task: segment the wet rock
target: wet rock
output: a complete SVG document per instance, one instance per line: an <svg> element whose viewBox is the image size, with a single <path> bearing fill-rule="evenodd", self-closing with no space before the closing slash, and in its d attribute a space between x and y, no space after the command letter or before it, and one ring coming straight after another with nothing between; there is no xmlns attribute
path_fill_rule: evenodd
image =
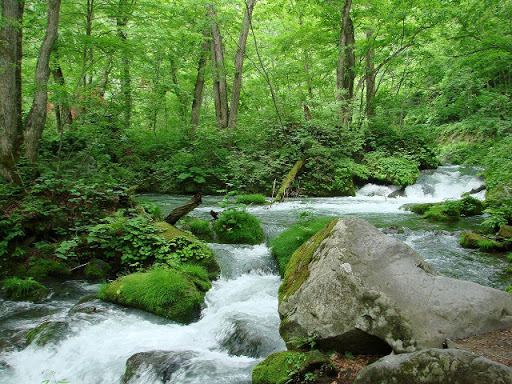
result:
<svg viewBox="0 0 512 384"><path fill-rule="evenodd" d="M94 281L105 280L113 268L105 261L98 259L94 258L89 261L84 270L84 274L88 281Z"/></svg>
<svg viewBox="0 0 512 384"><path fill-rule="evenodd" d="M398 355L387 356L362 370L357 377L353 384L363 384L386 383L392 384L413 383L433 384L456 383L486 384L495 383L512 384L512 369L506 366L462 350L450 349L427 349L418 352Z"/></svg>
<svg viewBox="0 0 512 384"><path fill-rule="evenodd" d="M26 344L29 345L33 343L39 346L44 346L50 343L56 343L60 341L66 337L70 331L70 327L68 323L59 321L53 322L54 321L49 321L39 325L26 333Z"/></svg>
<svg viewBox="0 0 512 384"><path fill-rule="evenodd" d="M125 373L123 377L123 383L138 383L142 377L150 377L159 382L167 383L173 374L184 365L190 362L190 360L197 356L195 353L188 351L181 352L163 351L151 351L149 352L144 352L133 355L127 360Z"/></svg>
<svg viewBox="0 0 512 384"><path fill-rule="evenodd" d="M386 197L391 198L403 197L406 196L405 190L406 189L402 188L391 193Z"/></svg>
<svg viewBox="0 0 512 384"><path fill-rule="evenodd" d="M297 250L291 258L288 270L280 290L279 312L282 319L280 332L288 347L294 348L294 340L313 338L320 349L374 354L387 353L391 350L401 353L427 348L441 348L444 340L462 338L512 326L512 295L467 281L456 280L439 274L412 249L401 241L383 234L375 227L359 218L348 217L331 223Z"/></svg>
<svg viewBox="0 0 512 384"><path fill-rule="evenodd" d="M234 319L231 324L231 327L227 331L220 343L223 348L227 350L230 355L254 357L255 358L264 357L275 351L275 341L267 339L268 332L269 331L261 328L265 326L261 324L255 324L247 321L247 319Z"/></svg>

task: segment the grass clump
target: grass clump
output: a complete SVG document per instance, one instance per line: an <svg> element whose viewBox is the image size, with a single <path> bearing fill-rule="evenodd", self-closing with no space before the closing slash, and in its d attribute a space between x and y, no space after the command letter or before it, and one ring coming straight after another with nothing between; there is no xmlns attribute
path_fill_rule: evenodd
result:
<svg viewBox="0 0 512 384"><path fill-rule="evenodd" d="M272 255L278 263L280 275L284 277L286 267L293 253L306 241L327 225L332 220L333 219L325 216L320 218L315 218L297 223L281 233L278 237L272 240L269 244L272 250Z"/></svg>
<svg viewBox="0 0 512 384"><path fill-rule="evenodd" d="M224 210L218 220L214 222L214 228L216 232L218 241L221 243L234 244L249 244L253 245L262 243L264 239L264 233L259 220L254 216L243 210L235 208L231 208Z"/></svg>
<svg viewBox="0 0 512 384"><path fill-rule="evenodd" d="M2 285L3 291L5 298L9 300L30 301L36 301L41 299L45 297L48 293L48 289L43 285L35 280L31 278L25 279L21 279L17 277L12 277L14 278L9 278L3 281Z"/></svg>
<svg viewBox="0 0 512 384"><path fill-rule="evenodd" d="M269 203L266 200L264 195L258 194L248 194L244 195L240 195L236 197L236 204L255 205L265 205Z"/></svg>
<svg viewBox="0 0 512 384"><path fill-rule="evenodd" d="M188 266L186 267L164 268L155 268L145 272L139 272L122 277L103 287L99 294L100 299L126 306L139 309L182 323L187 323L194 320L199 316L205 293L211 286L207 272L199 266Z"/></svg>

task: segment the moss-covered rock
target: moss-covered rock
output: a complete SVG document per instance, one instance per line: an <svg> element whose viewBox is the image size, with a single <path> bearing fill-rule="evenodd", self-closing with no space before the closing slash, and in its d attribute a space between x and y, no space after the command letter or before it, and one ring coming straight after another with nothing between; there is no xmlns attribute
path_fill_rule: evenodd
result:
<svg viewBox="0 0 512 384"><path fill-rule="evenodd" d="M89 261L84 270L84 274L86 279L90 280L95 281L105 280L112 269L110 265L104 261L99 259L94 258Z"/></svg>
<svg viewBox="0 0 512 384"><path fill-rule="evenodd" d="M32 277L36 279L43 279L49 277L61 278L65 278L71 276L71 271L69 267L62 262L57 261L48 259L40 259L33 263L27 272L28 276Z"/></svg>
<svg viewBox="0 0 512 384"><path fill-rule="evenodd" d="M177 243L186 243L181 240L185 239L188 240L188 244L184 244L185 251L188 255L187 263L197 264L203 267L208 271L209 277L212 280L217 278L220 272L220 267L216 260L212 251L208 246L193 236L165 222L158 222L154 224L160 229L159 236L170 242Z"/></svg>
<svg viewBox="0 0 512 384"><path fill-rule="evenodd" d="M450 202L448 202L441 204L432 206L423 214L423 218L428 219L435 221L446 222L456 221L460 220L460 210L457 205Z"/></svg>
<svg viewBox="0 0 512 384"><path fill-rule="evenodd" d="M37 326L26 333L26 337L27 345L34 343L39 346L43 346L51 343L55 343L63 339L66 335L70 328L68 323L64 322L58 322L48 321Z"/></svg>
<svg viewBox="0 0 512 384"><path fill-rule="evenodd" d="M243 210L232 208L224 210L217 221L214 222L214 228L216 232L218 242L230 244L261 244L264 240L264 233L259 220L254 216Z"/></svg>
<svg viewBox="0 0 512 384"><path fill-rule="evenodd" d="M2 288L4 297L9 300L30 301L37 301L45 297L48 293L48 289L42 284L32 278L24 279L14 277L6 279L2 283Z"/></svg>
<svg viewBox="0 0 512 384"><path fill-rule="evenodd" d="M512 239L512 226L510 225L502 225L498 233L498 238L505 239Z"/></svg>
<svg viewBox="0 0 512 384"><path fill-rule="evenodd" d="M279 301L285 301L299 289L303 282L306 281L309 275L309 271L308 266L318 245L328 236L336 224L338 220L331 220L324 228L319 231L293 253L286 267L284 280L279 289Z"/></svg>
<svg viewBox="0 0 512 384"><path fill-rule="evenodd" d="M480 249L484 251L500 251L506 249L506 244L476 233L472 232L462 232L459 239L459 244L464 248L476 249Z"/></svg>
<svg viewBox="0 0 512 384"><path fill-rule="evenodd" d="M318 351L305 352L287 351L272 354L253 368L252 375L252 384L273 384L302 383L309 382L322 376L332 376L336 370L333 364L326 355Z"/></svg>
<svg viewBox="0 0 512 384"><path fill-rule="evenodd" d="M272 250L272 255L278 263L280 273L281 277L284 277L286 267L292 255L304 242L310 238L320 230L325 227L332 218L326 217L315 218L297 223L281 233L278 237L272 240L269 244Z"/></svg>
<svg viewBox="0 0 512 384"><path fill-rule="evenodd" d="M414 213L423 215L423 218L438 221L456 221L460 219L460 216L468 217L482 214L485 208L485 204L483 202L468 195L464 195L462 199L458 200L454 200L437 203L407 204L402 206L403 210L414 212Z"/></svg>
<svg viewBox="0 0 512 384"><path fill-rule="evenodd" d="M104 286L99 294L99 298L122 305L139 309L182 323L187 323L194 320L199 316L205 293L211 286L206 270L198 266L188 266L172 268L155 268L146 272L139 272L122 277Z"/></svg>

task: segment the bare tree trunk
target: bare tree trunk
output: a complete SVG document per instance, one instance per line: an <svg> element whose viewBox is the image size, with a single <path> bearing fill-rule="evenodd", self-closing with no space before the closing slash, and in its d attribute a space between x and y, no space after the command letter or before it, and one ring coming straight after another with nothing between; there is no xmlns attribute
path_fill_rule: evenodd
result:
<svg viewBox="0 0 512 384"><path fill-rule="evenodd" d="M212 40L211 44L213 73L214 93L215 105L217 120L217 124L219 128L225 128L228 126L229 114L229 109L227 95L227 86L225 74L224 59L223 46L222 39L216 20L217 15L212 5L209 5L209 15L211 19L212 36Z"/></svg>
<svg viewBox="0 0 512 384"><path fill-rule="evenodd" d="M116 19L117 27L117 34L121 41L121 60L122 64L121 69L121 88L123 96L123 100L124 104L123 111L124 116L123 121L124 128L129 128L131 124L132 94L130 64L129 56L127 50L127 42L126 27L128 23L128 17L130 13L131 6L127 0L119 0L117 21Z"/></svg>
<svg viewBox="0 0 512 384"><path fill-rule="evenodd" d="M94 0L87 0L86 5L86 39L84 45L82 56L82 76L81 80L83 81L84 88L86 88L88 83L92 83L92 76L91 74L88 80L87 73L88 62L92 63L93 58L93 54L92 50L89 46L89 42L92 35L92 27L94 16Z"/></svg>
<svg viewBox="0 0 512 384"><path fill-rule="evenodd" d="M233 128L235 126L238 115L240 96L242 84L243 66L247 40L251 23L253 10L257 0L250 0L245 2L246 6L242 28L239 39L235 60L235 72L234 76L232 94L230 106L228 126L229 128Z"/></svg>
<svg viewBox="0 0 512 384"><path fill-rule="evenodd" d="M61 0L48 0L48 18L45 38L41 47L36 67L35 82L35 89L33 101L31 109L25 121L25 155L29 161L33 162L37 161L39 146L46 121L47 113L47 85L50 74L50 70L49 66L51 53L58 37L59 19Z"/></svg>
<svg viewBox="0 0 512 384"><path fill-rule="evenodd" d="M179 116L184 123L186 120L186 115L187 107L186 109L187 100L180 88L178 79L177 74L177 68L175 64L173 59L170 60L171 70L171 76L173 85L174 93L178 99L179 103Z"/></svg>
<svg viewBox="0 0 512 384"><path fill-rule="evenodd" d="M374 99L376 91L376 70L373 61L374 51L370 44L365 60L366 60L366 73L365 77L366 83L366 113L367 117L375 116L376 113L374 103ZM373 31L369 31L365 34L368 41L372 38Z"/></svg>
<svg viewBox="0 0 512 384"><path fill-rule="evenodd" d="M204 41L202 46L202 50L198 66L197 77L195 85L194 96L192 104L191 115L191 135L192 139L195 135L199 121L200 111L202 103L202 98L204 87L205 82L204 75L204 68L205 70L210 44L209 40L210 34L208 30L203 33L204 37Z"/></svg>
<svg viewBox="0 0 512 384"><path fill-rule="evenodd" d="M21 185L21 180L16 172L16 164L20 156L20 147L23 140L21 82L22 44L22 25L24 2L17 0L1 0L2 21L0 32L0 145L0 175L10 182Z"/></svg>
<svg viewBox="0 0 512 384"><path fill-rule="evenodd" d="M64 89L65 81L62 69L58 60L54 61L54 67L51 71L55 83L62 87L59 98L55 108L57 120L57 127L60 131L67 128L71 125L73 120L72 118L71 109L68 103L69 97L67 93Z"/></svg>
<svg viewBox="0 0 512 384"><path fill-rule="evenodd" d="M353 94L355 74L353 69L355 64L355 57L353 48L354 42L354 30L352 21L350 15L352 0L346 0L341 13L341 19L342 25L340 31L338 60L336 81L337 87L337 101L340 102L340 118L346 126L350 119L350 109L349 104L352 100Z"/></svg>

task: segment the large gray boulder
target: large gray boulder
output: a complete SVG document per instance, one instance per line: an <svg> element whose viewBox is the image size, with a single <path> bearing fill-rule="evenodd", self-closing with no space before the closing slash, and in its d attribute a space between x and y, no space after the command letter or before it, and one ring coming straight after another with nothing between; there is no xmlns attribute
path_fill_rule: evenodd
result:
<svg viewBox="0 0 512 384"><path fill-rule="evenodd" d="M372 384L379 383L396 384L411 383L434 384L512 384L512 369L506 366L466 351L451 349L427 349L418 352L387 356L363 369L358 375L353 384Z"/></svg>
<svg viewBox="0 0 512 384"><path fill-rule="evenodd" d="M441 348L445 339L457 339L505 328L512 327L512 295L467 281L456 280L439 274L412 249L403 242L385 235L364 220L353 217L348 217L332 222L295 252L289 263L279 296L279 312L282 320L280 332L288 347L296 347L295 343L301 340L314 339L318 347L332 350L365 353L410 352L426 348Z"/></svg>

